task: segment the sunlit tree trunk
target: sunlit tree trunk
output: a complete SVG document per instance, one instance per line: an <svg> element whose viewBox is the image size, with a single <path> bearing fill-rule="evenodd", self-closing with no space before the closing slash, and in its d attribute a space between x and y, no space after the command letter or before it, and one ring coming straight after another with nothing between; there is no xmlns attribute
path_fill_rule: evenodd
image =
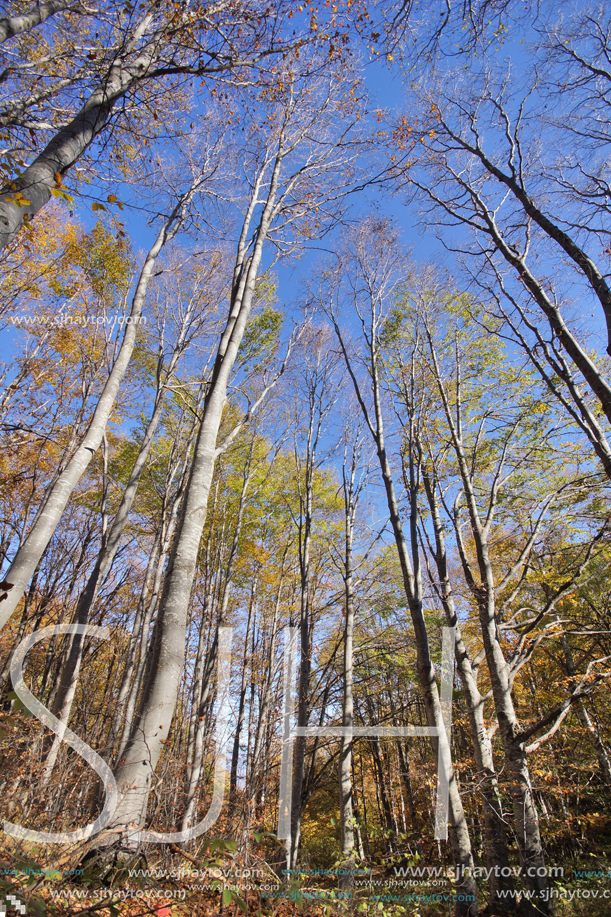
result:
<svg viewBox="0 0 611 917"><path fill-rule="evenodd" d="M394 480L385 440L379 358L379 313L385 289L389 283L386 259L392 264L392 253L381 250L386 240L382 239L376 245L363 235L356 243L355 268L359 271L358 284L364 298L355 304L362 318L366 353L366 366L369 383L366 402L364 392L356 373L334 311L330 313L361 411L375 445L384 484L388 509L402 574L403 584L412 622L416 652L417 670L429 726L437 729L439 748L449 780L449 836L454 860L461 877L456 887L459 897L474 899L470 901L456 901L456 914L472 917L477 914L477 892L475 880L466 870L472 870L474 864L467 822L453 771L450 744L445 728L434 666L431 658L427 628L422 605L422 585L418 527L418 478L413 459L409 463L410 552L396 495Z"/></svg>
<svg viewBox="0 0 611 917"><path fill-rule="evenodd" d="M533 893L533 899L521 901L520 911L526 915L550 914L553 909L548 896L549 887L536 803L532 787L524 743L519 739L520 727L513 702L511 673L500 642L496 614L496 594L494 573L489 551L488 535L500 484L501 468L497 469L486 520L481 519L474 490L472 473L464 450L460 429L462 407L460 386L457 382L455 414L451 408L442 379L432 338L427 328L427 333L434 375L442 402L458 464L476 550L479 573L479 583L475 580L466 556L457 519L455 527L461 559L468 585L476 600L495 708L511 783L516 834L526 887Z"/></svg>
<svg viewBox="0 0 611 917"><path fill-rule="evenodd" d="M37 565L52 537L73 491L100 446L135 345L138 326L142 313L149 284L157 258L164 245L174 237L182 221L186 207L196 190L197 181L180 200L160 230L154 243L147 255L136 287L129 319L126 323L121 346L87 429L86 433L72 457L47 494L27 537L22 541L5 578L12 584L6 600L0 604L0 628L4 625L15 609Z"/></svg>

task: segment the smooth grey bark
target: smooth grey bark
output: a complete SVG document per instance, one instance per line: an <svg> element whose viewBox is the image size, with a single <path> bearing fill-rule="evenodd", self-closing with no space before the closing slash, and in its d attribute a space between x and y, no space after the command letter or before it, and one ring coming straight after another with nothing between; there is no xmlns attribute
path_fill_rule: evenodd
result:
<svg viewBox="0 0 611 917"><path fill-rule="evenodd" d="M47 2L41 3L27 13L17 16L0 18L0 43L25 32L30 31L58 12L66 10L75 11L83 11L81 5L70 0L47 0Z"/></svg>
<svg viewBox="0 0 611 917"><path fill-rule="evenodd" d="M250 48L235 47L241 34L250 35L250 30L240 28L239 22L232 21L235 30L226 53L213 48L199 48L193 60L186 59L185 50L170 44L183 27L191 32L197 28L198 20L188 9L188 4L182 8L180 24L161 21L156 3L151 12L146 13L122 46L112 55L112 63L81 109L68 124L61 128L37 157L13 183L0 191L0 251L14 238L24 222L31 220L48 201L57 185L56 175L64 176L79 159L108 123L116 103L139 84L174 74L197 75L216 74L236 68L253 66L268 56L283 53L301 43L298 39L284 43L275 43L273 35L255 34ZM229 5L228 0L216 0L208 9L208 21L221 14ZM267 19L263 16L259 22L264 31ZM267 37L272 45L266 47ZM14 197L22 194L21 201Z"/></svg>
<svg viewBox="0 0 611 917"><path fill-rule="evenodd" d="M237 779L241 736L244 725L245 705L247 689L247 678L249 647L251 640L251 627L254 631L255 623L255 605L257 586L257 580L254 576L251 587L251 594L248 609L247 624L245 638L240 688L238 700L238 712L231 759L229 789L229 815L234 814L236 807ZM254 675L251 671L251 682Z"/></svg>
<svg viewBox="0 0 611 917"><path fill-rule="evenodd" d="M84 624L88 623L100 589L114 561L150 450L163 407L166 385L158 389L154 410L149 422L120 504L107 537L103 541L98 557L84 589L79 598L74 617L75 623ZM58 687L52 707L52 712L64 725L68 722L76 690L83 654L85 639L80 635L75 635L72 640L66 662L63 666ZM56 734L46 760L43 784L48 781L60 750L62 739Z"/></svg>
<svg viewBox="0 0 611 917"><path fill-rule="evenodd" d="M480 579L476 581L466 557L459 528L455 526L461 560L468 585L477 603L480 624L496 713L511 782L516 837L522 865L525 885L532 894L532 899L523 899L520 904L520 913L526 915L548 915L554 911L548 895L549 884L540 832L538 814L527 762L527 755L512 697L512 676L499 637L496 613L496 593L494 572L489 552L489 533L500 484L501 467L497 470L485 521L481 519L473 484L473 480L460 432L461 393L457 382L457 422L447 396L430 331L427 326L427 337L435 381L440 395L458 465L475 545Z"/></svg>
<svg viewBox="0 0 611 917"><path fill-rule="evenodd" d="M5 661L0 677L0 692L4 691L10 683L10 667L14 650L18 646L22 639L29 621L30 615L30 607L36 594L38 578L40 571L40 561L33 574L29 589L25 597L24 604L20 620L12 640L12 644Z"/></svg>
<svg viewBox="0 0 611 917"><path fill-rule="evenodd" d="M113 826L143 826L152 779L165 741L169 734L179 690L184 660L187 613L194 579L200 540L206 517L208 499L217 455L217 438L227 394L227 386L249 316L264 245L273 219L281 164L284 157L284 136L282 133L273 161L267 195L257 224L254 245L249 254L247 239L266 171L263 167L257 176L239 240L228 320L220 340L209 386L180 518L168 564L158 615L150 678L145 688L138 727L125 752L125 763L120 764L116 777L122 797L113 818Z"/></svg>
<svg viewBox="0 0 611 917"><path fill-rule="evenodd" d="M167 366L161 344L156 367L156 390L153 409L120 503L109 531L103 538L96 562L78 602L73 623L88 624L100 589L114 562L152 445L162 413L166 395L172 383L177 363L183 351L186 337L193 310L192 304L184 315L179 335ZM76 690L83 654L85 639L80 635L75 635L71 642L51 711L62 723L67 724ZM60 750L62 739L56 734L47 757L43 779L43 786L48 782Z"/></svg>
<svg viewBox="0 0 611 917"><path fill-rule="evenodd" d="M235 563L237 558L246 504L246 497L252 476L252 462L255 440L253 436L247 461L244 469L237 516L231 546L227 560L222 583L215 634L207 653L205 643L206 610L212 608L213 598L211 587L207 591L202 618L195 675L189 741L189 764L186 785L186 798L182 821L181 830L185 830L191 826L197 806L197 791L202 777L204 761L204 740L208 719L206 714L210 707L211 684L218 654L218 629L225 625L229 604L230 591Z"/></svg>
<svg viewBox="0 0 611 917"><path fill-rule="evenodd" d="M340 887L350 892L354 886L355 843L352 774L352 736L351 731L354 724L354 701L353 696L354 674L354 663L353 654L355 605L354 598L354 572L353 568L355 515L361 488L355 486L358 452L358 440L353 445L351 465L348 469L345 458L342 470L344 503L345 542L344 553L344 590L345 612L343 666L342 727L351 733L342 734L339 763L340 818L342 856L347 872L340 880Z"/></svg>
<svg viewBox="0 0 611 917"><path fill-rule="evenodd" d="M107 741L109 754L104 756L109 761L116 736L121 736L117 751L113 757L116 767L121 759L131 735L135 719L138 698L150 664L151 651L148 646L152 623L157 610L164 572L178 520L180 504L183 498L188 476L188 458L197 430L196 418L187 437L187 447L183 456L178 455L178 435L172 446L163 498L160 524L147 569L139 600L111 730ZM176 492L172 493L173 482L178 475L179 482Z"/></svg>
<svg viewBox="0 0 611 917"><path fill-rule="evenodd" d="M213 627L213 610L219 603L217 594L219 589L221 559L225 546L225 523L224 519L219 532L215 524L215 519L220 487L220 474L217 473L215 486L209 502L208 513L210 520L209 530L201 563L202 575L200 590L201 615L200 619L197 651L191 686L191 713L189 719L186 754L187 786L191 781L191 775L199 754L200 735L198 731L198 719L206 716L206 686L212 676L214 663L209 663L208 659L213 649L216 659L215 639L212 635ZM191 794L187 790L187 802L183 816L183 831L187 826ZM215 550L214 559L212 555L213 540ZM194 616L191 623L195 627ZM194 792L197 784L194 780Z"/></svg>
<svg viewBox="0 0 611 917"><path fill-rule="evenodd" d="M161 228L153 245L146 256L133 297L130 315L126 325L120 348L84 436L65 468L47 493L29 533L20 545L5 578L12 584L6 600L0 603L0 629L6 623L17 606L37 564L47 548L73 491L100 446L134 348L138 327L156 260L164 245L174 237L181 223L187 205L200 183L198 178L186 194L182 196Z"/></svg>
<svg viewBox="0 0 611 917"><path fill-rule="evenodd" d="M162 532L161 525L157 530L150 551L143 582L140 592L133 625L128 641L125 660L112 713L111 724L106 737L105 751L102 757L109 762L115 758L114 750L117 740L125 731L130 732L135 702L130 715L128 702L133 683L141 684L137 674L142 675L145 659L145 653L155 604L154 600L148 601L156 573L163 564L161 556ZM119 757L122 750L120 746L116 757Z"/></svg>
<svg viewBox="0 0 611 917"><path fill-rule="evenodd" d="M514 885L509 868L509 855L507 841L507 826L505 822L490 738L484 716L484 699L478 690L477 675L464 642L457 617L449 571L445 540L436 492L436 483L427 469L423 466L422 475L435 536L435 547L433 551L437 572L434 584L445 614L448 626L455 627L455 657L459 674L463 687L477 772L478 787L483 800L485 851L487 865L490 870L489 887L490 908L505 912L511 912L516 910L516 899L513 893Z"/></svg>
<svg viewBox="0 0 611 917"><path fill-rule="evenodd" d="M410 462L411 486L410 501L411 557L404 531L395 490L393 475L386 447L382 409L378 358L377 321L376 310L378 306L380 291L371 287L368 292L371 312L369 328L363 323L367 344L367 369L370 381L373 412L367 406L334 312L330 315L361 411L376 448L386 494L388 509L400 563L404 588L410 612L416 645L418 678L422 692L429 726L437 728L446 771L449 775L449 821L448 832L453 856L460 876L455 887L460 898L471 897L472 901L456 901L455 913L464 917L475 917L478 912L476 883L472 877L473 857L467 822L452 765L450 745L444 723L434 667L431 657L426 623L422 606L422 586L417 527L417 490L414 465Z"/></svg>
<svg viewBox="0 0 611 917"><path fill-rule="evenodd" d="M49 200L53 190L57 187L56 173L62 176L74 165L107 123L114 105L134 85L146 76L159 51L159 42L163 43L161 34L154 34L144 49L133 61L129 61L129 54L148 31L155 18L149 13L142 18L126 48L116 58L102 82L92 93L77 115L53 137L46 147L14 182L0 193L0 251L14 238L24 222L30 220ZM29 203L21 205L14 196L19 191Z"/></svg>

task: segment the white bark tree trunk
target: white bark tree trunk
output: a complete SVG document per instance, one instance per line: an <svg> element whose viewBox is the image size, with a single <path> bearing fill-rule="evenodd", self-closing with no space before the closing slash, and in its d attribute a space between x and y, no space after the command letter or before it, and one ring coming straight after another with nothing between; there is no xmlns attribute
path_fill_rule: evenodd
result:
<svg viewBox="0 0 611 917"><path fill-rule="evenodd" d="M80 5L70 0L48 0L48 2L38 4L36 8L20 16L8 17L0 19L0 44L15 36L34 29L56 13L69 9L78 10Z"/></svg>
<svg viewBox="0 0 611 917"><path fill-rule="evenodd" d="M30 221L49 200L53 190L57 187L56 174L63 176L79 159L107 123L114 105L132 86L145 77L163 44L162 35L152 36L145 48L133 61L129 61L129 53L148 31L153 21L152 15L147 13L136 28L130 42L111 66L102 83L96 87L81 109L68 125L62 127L21 176L0 192L0 251L15 237L25 220ZM18 191L23 195L21 203L14 197Z"/></svg>
<svg viewBox="0 0 611 917"><path fill-rule="evenodd" d="M132 302L132 306L118 354L90 421L85 435L69 462L47 493L31 530L19 547L5 578L11 584L6 601L0 602L0 629L6 623L19 603L21 597L52 537L73 491L100 446L132 354L149 284L157 257L163 247L175 234L179 227L186 205L195 192L198 183L194 183L189 192L181 198L162 227L144 262Z"/></svg>
<svg viewBox="0 0 611 917"><path fill-rule="evenodd" d="M227 386L249 316L264 243L271 224L283 152L281 139L272 170L266 201L257 226L256 239L252 252L248 255L246 241L263 180L263 169L255 183L240 239L228 320L220 340L197 440L183 507L169 561L159 608L151 672L142 701L139 723L125 752L125 763L119 764L117 782L122 798L113 818L113 825L129 828L143 828L153 776L165 741L168 737L180 686L184 660L187 614L217 453L217 437L226 400Z"/></svg>

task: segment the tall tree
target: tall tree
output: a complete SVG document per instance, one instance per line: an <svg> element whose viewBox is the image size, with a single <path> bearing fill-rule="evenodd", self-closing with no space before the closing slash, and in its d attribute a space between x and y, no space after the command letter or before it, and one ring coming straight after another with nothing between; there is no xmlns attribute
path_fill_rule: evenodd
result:
<svg viewBox="0 0 611 917"><path fill-rule="evenodd" d="M290 48L301 43L300 39L283 40L282 29L287 10L281 2L272 17L267 9L263 15L258 3L233 5L227 0L217 0L208 6L204 15L185 6L156 2L152 8L139 17L135 11L122 10L112 4L109 11L113 19L109 50L97 49L100 61L93 74L96 83L82 106L50 138L32 162L19 174L14 176L0 193L0 249L7 245L25 222L31 220L61 186L62 180L90 147L93 142L111 123L119 101L145 87L158 87L174 75L203 77L255 67L268 57L284 54ZM5 30L17 27L16 16L4 22ZM79 96L76 92L73 103L80 104Z"/></svg>
<svg viewBox="0 0 611 917"><path fill-rule="evenodd" d="M253 129L252 144L245 161L250 189L238 243L226 326L219 340L181 514L167 570L157 620L151 675L146 685L139 722L117 773L117 782L123 795L114 817L115 825L143 825L151 781L172 722L183 665L188 607L216 458L231 442L243 420L222 444L216 443L227 396L227 389L249 317L265 243L271 238L277 245L290 244L290 232L296 233L328 202L329 218L342 191L335 182L338 166L354 161L358 145L351 135L355 119L344 114L344 86L333 70L313 81L320 60L303 58L300 62L288 60L279 75L267 121ZM345 191L353 187L352 176L348 176ZM247 420L264 395L246 413Z"/></svg>
<svg viewBox="0 0 611 917"><path fill-rule="evenodd" d="M410 512L410 539L406 539L386 441L380 359L380 336L389 299L397 282L397 269L402 258L384 222L366 223L355 236L345 264L341 262L337 271L328 275L330 289L323 288L321 303L326 310L334 327L362 414L376 449L384 484L389 514L401 567L404 588L409 608L417 650L417 669L429 725L437 729L442 760L449 780L449 836L453 855L460 877L457 887L461 893L456 903L456 914L472 916L478 912L476 886L472 877L473 857L467 822L453 772L449 738L446 732L430 649L426 620L423 614L421 560L417 528L417 503L419 484L416 467L412 463L408 497ZM359 320L363 345L362 357L351 352L338 316L338 296L343 300L344 290ZM365 372L364 382L357 375L359 361Z"/></svg>
<svg viewBox="0 0 611 917"><path fill-rule="evenodd" d="M0 609L0 627L7 621L17 606L30 579L54 532L73 490L100 446L135 345L140 320L143 313L148 287L157 258L164 245L176 235L184 218L189 203L203 181L201 174L193 182L190 188L181 195L170 215L163 223L155 241L147 255L135 289L129 319L126 323L120 348L89 423L85 434L66 466L48 489L27 537L20 545L7 573L8 580L11 584L8 594Z"/></svg>

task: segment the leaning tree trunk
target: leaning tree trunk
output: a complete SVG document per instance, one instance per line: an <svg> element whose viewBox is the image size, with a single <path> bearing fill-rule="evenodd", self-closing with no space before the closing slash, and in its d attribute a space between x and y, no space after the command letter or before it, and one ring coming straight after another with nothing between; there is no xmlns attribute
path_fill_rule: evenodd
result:
<svg viewBox="0 0 611 917"><path fill-rule="evenodd" d="M153 412L148 424L120 504L107 537L104 540L95 564L84 589L79 598L74 618L74 624L88 624L100 589L114 561L152 444L154 436L162 411L170 375L158 388ZM79 634L73 636L66 662L63 668L51 711L59 720L61 724L67 724L76 690L85 644L85 637ZM49 780L62 743L62 737L58 733L54 739L45 764L45 771L43 777L43 786Z"/></svg>
<svg viewBox="0 0 611 917"><path fill-rule="evenodd" d="M375 316L372 312L372 322L369 340L368 367L373 405L373 414L366 404L336 319L332 319L363 416L375 444L384 484L390 520L400 563L403 583L413 628L416 648L416 666L429 726L436 730L439 756L449 780L449 819L448 834L457 872L455 913L461 917L474 917L478 914L477 887L472 872L474 864L468 826L453 769L449 736L447 735L439 693L435 677L435 669L431 658L427 628L422 605L422 590L417 527L418 514L416 482L412 456L410 459L410 526L412 553L411 559L397 500L392 472L385 444L378 361Z"/></svg>
<svg viewBox="0 0 611 917"><path fill-rule="evenodd" d="M102 83L95 88L86 102L70 123L61 128L44 149L22 174L0 192L0 251L13 240L25 221L30 221L49 200L54 189L58 187L57 176L63 177L76 163L107 123L116 102L126 94L132 86L145 76L156 56L163 41L161 34L152 35L144 50L132 61L127 60L130 51L146 33L153 22L153 14L147 13L136 28L123 55L119 54L109 69Z"/></svg>
<svg viewBox="0 0 611 917"><path fill-rule="evenodd" d="M436 564L438 580L435 587L443 607L448 625L455 628L455 654L458 672L463 686L477 771L478 787L483 799L483 810L486 860L490 871L489 886L490 908L505 912L516 911L516 901L509 862L505 819L493 757L491 740L484 720L484 701L477 687L477 679L459 627L449 575L444 533L438 507L435 483L427 469L422 467L423 481L431 514L435 539L434 559Z"/></svg>
<svg viewBox="0 0 611 917"><path fill-rule="evenodd" d="M182 511L168 564L158 615L151 671L142 700L140 718L116 775L122 798L113 817L113 826L143 826L153 777L164 743L168 738L180 685L184 660L187 615L217 453L217 438L227 395L227 386L250 313L264 243L271 224L282 156L279 151L274 164L267 197L259 222L253 251L247 256L247 235L261 187L262 175L255 185L240 237L229 316L221 337L206 399ZM129 846L147 837L130 831Z"/></svg>
<svg viewBox="0 0 611 917"><path fill-rule="evenodd" d="M0 43L20 34L30 31L58 12L75 8L74 0L47 0L47 2L41 3L29 12L19 16L9 17L0 19Z"/></svg>
<svg viewBox="0 0 611 917"><path fill-rule="evenodd" d="M126 325L120 349L99 399L85 435L73 456L46 495L32 528L20 546L5 577L11 585L7 597L0 605L0 628L6 623L15 609L40 559L44 553L53 535L73 491L100 446L134 348L138 326L142 313L148 287L157 258L163 246L174 237L181 223L187 203L195 192L199 179L179 201L159 232L157 237L145 260L133 298L130 316Z"/></svg>

